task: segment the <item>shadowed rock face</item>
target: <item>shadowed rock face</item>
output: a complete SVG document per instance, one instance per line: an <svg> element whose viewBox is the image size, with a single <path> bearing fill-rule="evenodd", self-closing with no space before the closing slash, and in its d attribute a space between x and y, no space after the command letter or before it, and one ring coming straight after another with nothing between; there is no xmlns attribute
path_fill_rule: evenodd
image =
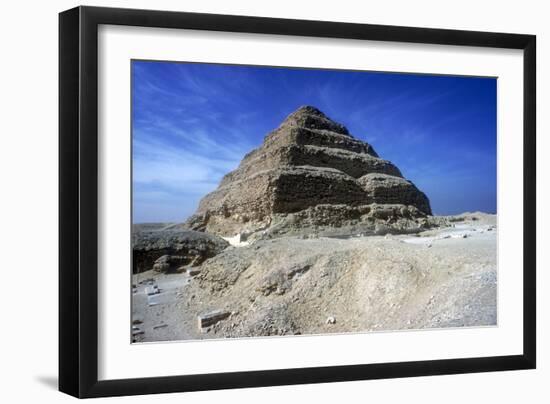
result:
<svg viewBox="0 0 550 404"><path fill-rule="evenodd" d="M134 229L132 236L133 258L133 273L139 273L153 269L162 272L171 272L177 270L181 266L197 266L207 259L212 257L224 250L230 244L218 236L200 232L173 228L162 228L160 229Z"/></svg>
<svg viewBox="0 0 550 404"><path fill-rule="evenodd" d="M305 106L290 114L281 125L265 137L263 144L245 156L237 169L225 175L217 189L203 198L195 215L188 219L187 226L193 229L228 235L240 232L242 228L268 228L274 215L294 213L320 205L341 205L356 207L372 204L386 204L412 206L421 215L431 215L429 200L413 183L404 179L399 169L392 163L379 157L370 144L354 138L344 126L333 121L315 107Z"/></svg>

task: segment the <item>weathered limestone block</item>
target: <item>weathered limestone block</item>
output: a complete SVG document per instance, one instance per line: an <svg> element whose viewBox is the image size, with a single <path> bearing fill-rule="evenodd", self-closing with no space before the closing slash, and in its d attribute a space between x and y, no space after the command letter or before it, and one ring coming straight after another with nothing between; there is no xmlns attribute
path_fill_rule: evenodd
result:
<svg viewBox="0 0 550 404"><path fill-rule="evenodd" d="M216 311L209 312L204 314L198 315L198 327L200 330L215 324L222 320L224 320L232 314L230 312L222 310L214 310Z"/></svg>

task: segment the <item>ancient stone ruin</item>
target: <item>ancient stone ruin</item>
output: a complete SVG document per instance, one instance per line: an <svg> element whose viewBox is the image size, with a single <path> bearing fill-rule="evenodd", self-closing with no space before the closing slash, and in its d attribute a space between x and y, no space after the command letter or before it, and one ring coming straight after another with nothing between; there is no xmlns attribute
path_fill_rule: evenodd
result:
<svg viewBox="0 0 550 404"><path fill-rule="evenodd" d="M412 182L405 179L399 169L392 163L379 157L371 145L353 137L345 126L333 121L315 107L303 106L288 116L280 126L266 136L262 145L245 155L237 169L225 175L217 189L204 197L201 201L197 211L186 223L187 228L227 236L243 233L251 234L259 231L263 234L278 231L283 233L300 228L323 230L345 227L355 231L380 230L417 230L424 222L418 220L432 214L428 198Z"/></svg>
<svg viewBox="0 0 550 404"><path fill-rule="evenodd" d="M140 273L153 269L159 272L186 272L191 274L191 267L198 266L207 259L217 255L228 246L228 242L217 236L205 233L182 229L175 226L169 226L158 229L135 229L132 233L132 263L133 273Z"/></svg>

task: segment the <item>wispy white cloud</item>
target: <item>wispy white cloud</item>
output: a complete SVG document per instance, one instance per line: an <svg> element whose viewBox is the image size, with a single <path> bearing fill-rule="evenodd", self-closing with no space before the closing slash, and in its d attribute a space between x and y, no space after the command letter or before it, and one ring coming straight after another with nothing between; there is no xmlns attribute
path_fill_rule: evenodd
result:
<svg viewBox="0 0 550 404"><path fill-rule="evenodd" d="M188 187L194 183L201 184L206 182L217 183L223 174L235 168L241 159L248 150L242 150L238 152L234 149L231 154L217 155L210 155L202 154L183 148L175 148L171 145L151 137L147 139L134 139L133 145L134 157L134 163L133 172L135 181L144 182L158 182L171 187Z"/></svg>

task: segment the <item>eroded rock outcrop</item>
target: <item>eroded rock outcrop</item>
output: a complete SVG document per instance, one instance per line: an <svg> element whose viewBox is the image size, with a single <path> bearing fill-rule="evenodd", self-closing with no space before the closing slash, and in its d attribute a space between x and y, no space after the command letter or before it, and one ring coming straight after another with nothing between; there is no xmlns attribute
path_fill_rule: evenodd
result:
<svg viewBox="0 0 550 404"><path fill-rule="evenodd" d="M196 213L185 223L189 228L227 236L243 232L254 232L268 230L277 222L280 229L287 216L299 219L305 217L311 226L321 225L330 227L356 225L374 229L381 220L372 212L380 212L380 207L373 210L372 206L388 205L392 215L382 220L391 224L401 221L398 226L413 228L419 224L415 219L431 215L430 201L413 183L405 179L399 169L392 163L379 157L371 145L353 137L345 126L333 121L316 108L305 106L292 113L279 127L266 136L262 145L245 156L237 169L225 175L217 189L203 198Z"/></svg>
<svg viewBox="0 0 550 404"><path fill-rule="evenodd" d="M201 264L208 258L215 256L229 246L228 242L218 236L197 231L176 229L160 230L151 230L133 231L132 236L133 258L133 273L139 273L153 269L159 272L176 272L183 266L196 266Z"/></svg>

